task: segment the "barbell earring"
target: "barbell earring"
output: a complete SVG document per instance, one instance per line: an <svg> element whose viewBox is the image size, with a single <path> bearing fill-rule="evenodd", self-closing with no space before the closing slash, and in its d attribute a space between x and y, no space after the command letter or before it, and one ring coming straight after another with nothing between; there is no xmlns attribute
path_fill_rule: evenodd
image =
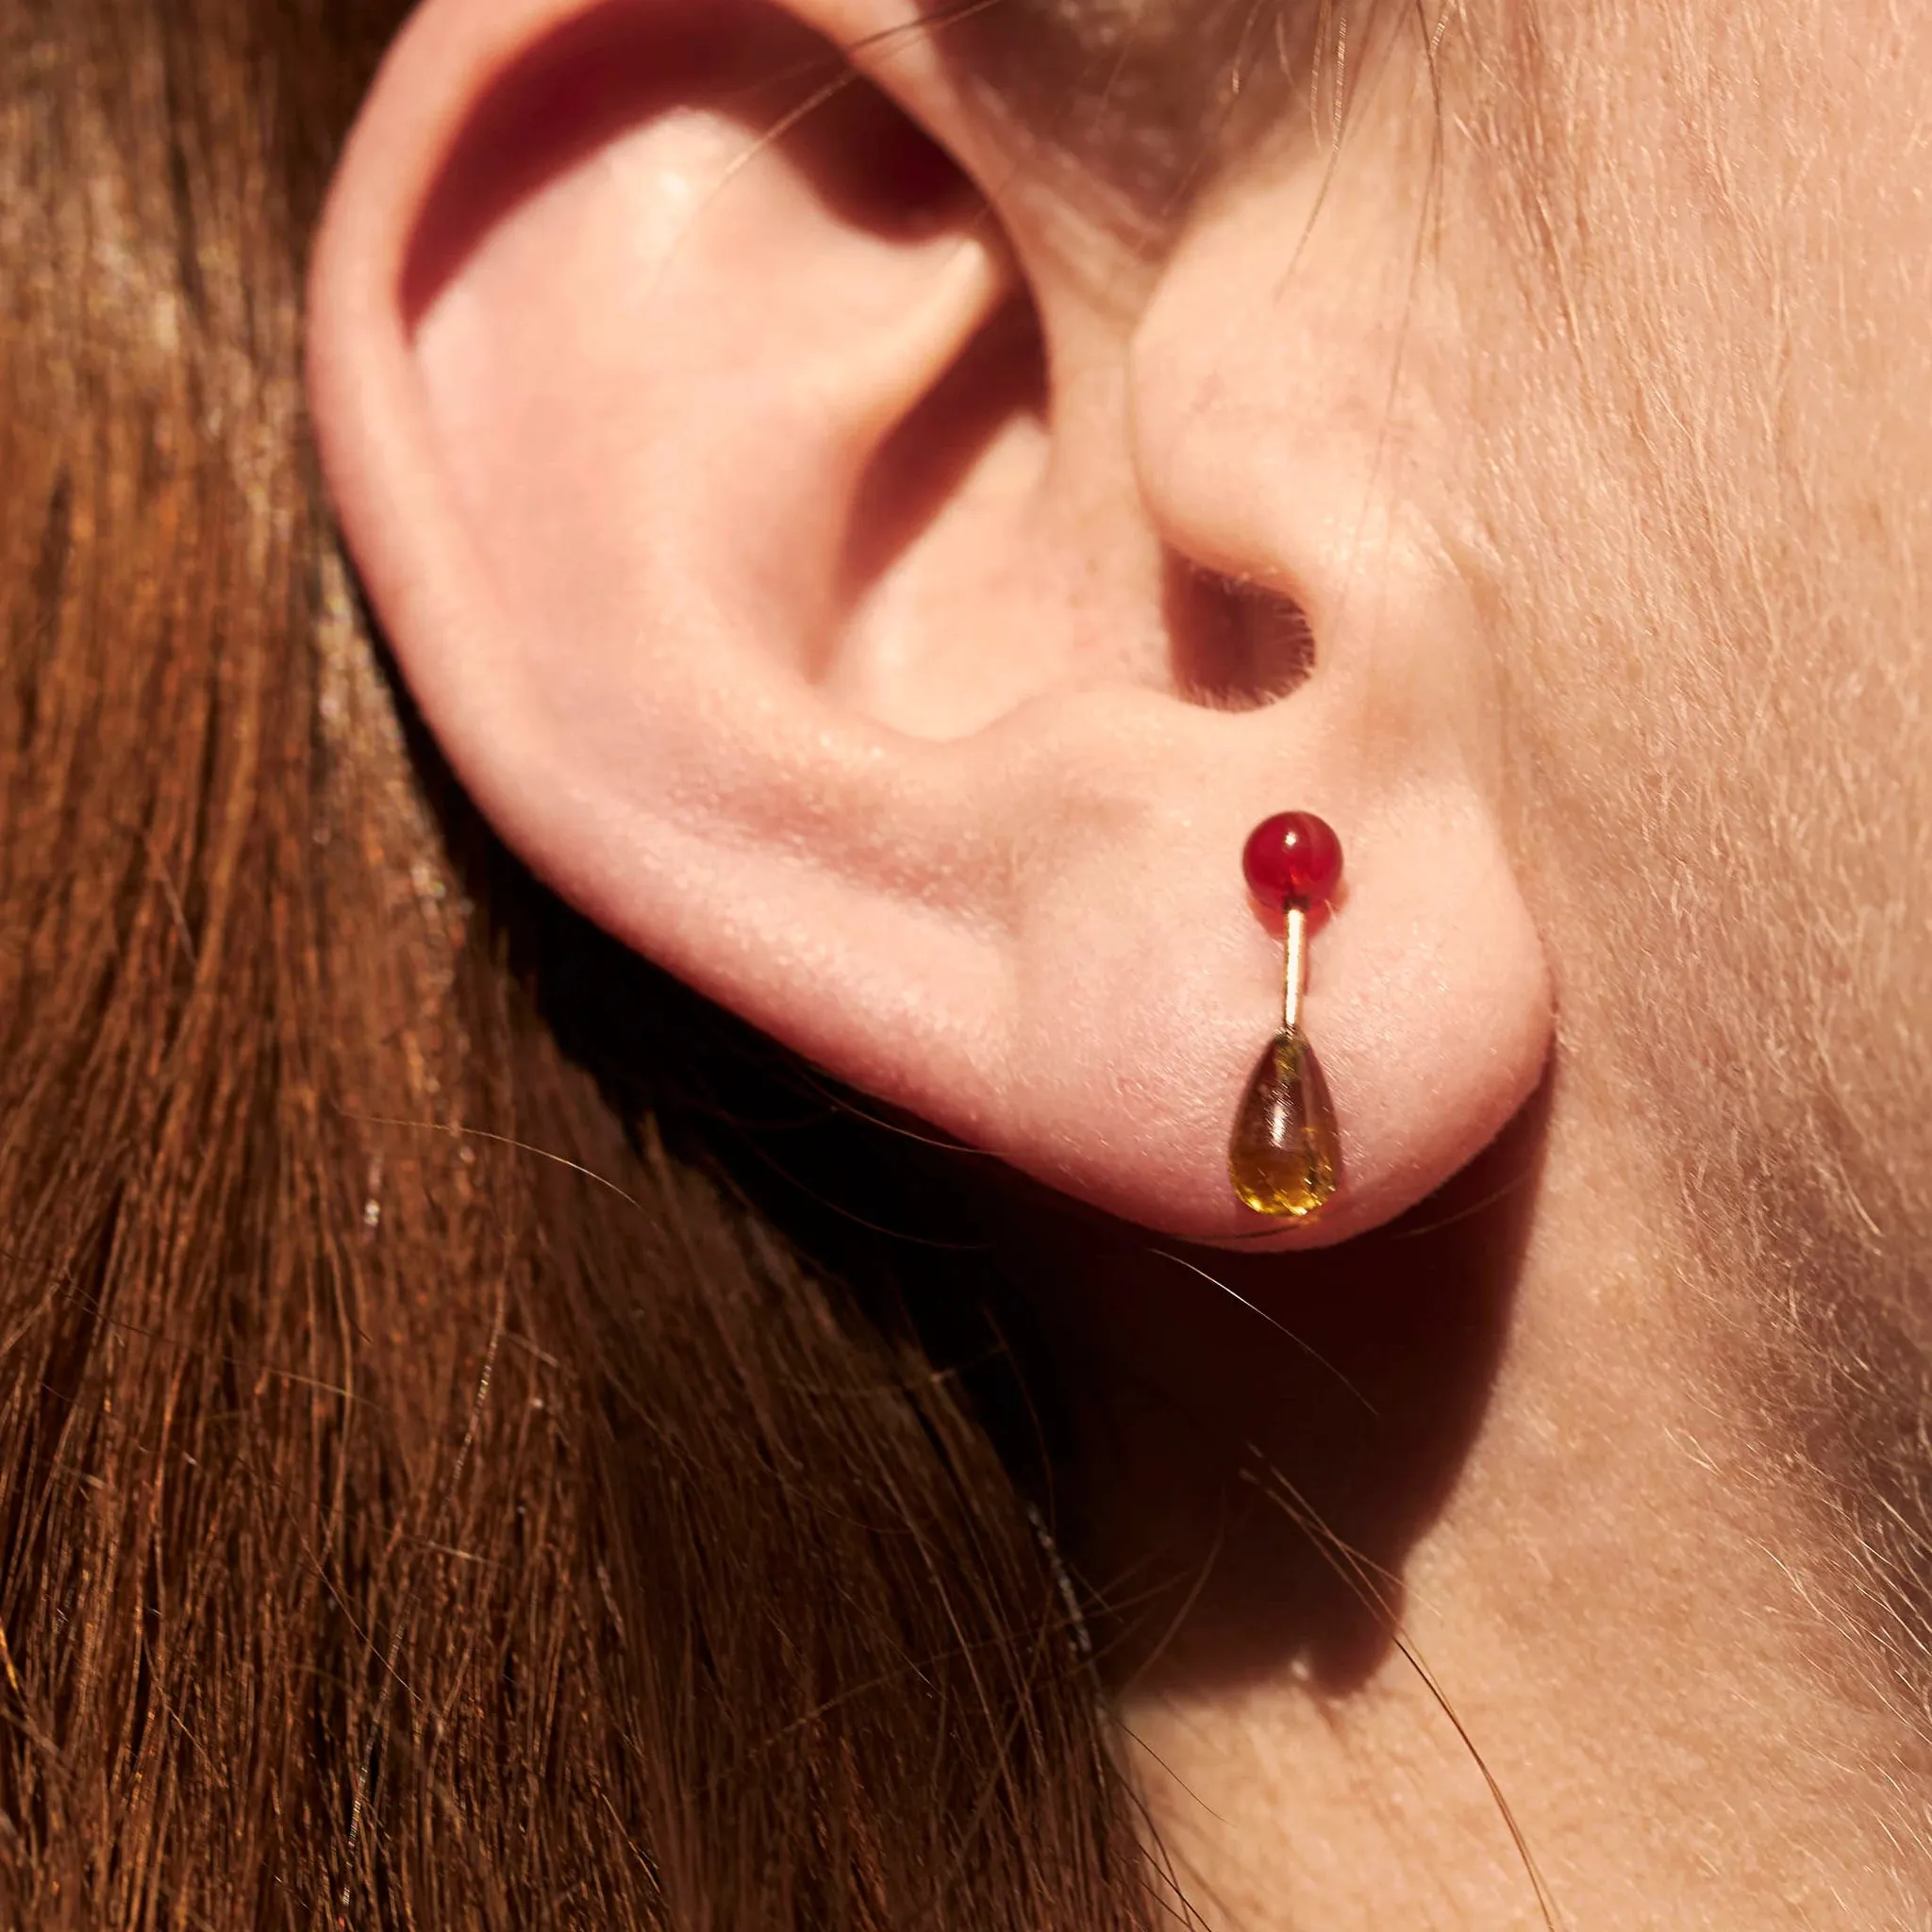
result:
<svg viewBox="0 0 1932 1932"><path fill-rule="evenodd" d="M1273 815L1256 827L1245 842L1242 862L1248 887L1257 901L1283 917L1284 954L1282 1024L1262 1053L1235 1116L1228 1152L1229 1179L1241 1202L1259 1214L1289 1222L1305 1223L1320 1213L1336 1193L1342 1165L1334 1111L1321 1067L1301 1025L1307 983L1310 914L1331 901L1341 875L1341 846L1332 827L1312 813L1292 811Z"/></svg>

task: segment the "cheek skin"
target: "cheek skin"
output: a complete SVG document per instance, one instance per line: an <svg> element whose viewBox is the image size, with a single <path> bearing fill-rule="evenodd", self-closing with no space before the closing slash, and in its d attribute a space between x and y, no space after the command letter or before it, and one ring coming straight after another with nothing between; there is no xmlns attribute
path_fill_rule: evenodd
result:
<svg viewBox="0 0 1932 1932"><path fill-rule="evenodd" d="M1445 268L1470 315L1474 354L1466 491L1480 508L1497 657L1507 683L1520 845L1561 977L1567 1036L1649 1111L1700 1216L1721 1209L1846 1280L1863 1276L1875 1226L1908 1277L1932 1258L1932 1136L1924 1101L1932 1078L1932 587L1916 560L1932 552L1932 360L1924 319L1932 302L1932 240L1919 144L1932 97L1932 33L1923 20L1872 19L1863 36L1787 7L1743 25L1708 0L1688 21L1648 22L1641 32L1697 42L1695 59L1640 54L1638 24L1610 10L1554 16L1507 93L1465 74L1473 104L1448 168ZM1517 58L1520 23L1494 10L1471 28ZM1538 109L1538 168L1523 166L1526 103ZM1932 1346L1932 1308L1917 1308L1911 1327Z"/></svg>

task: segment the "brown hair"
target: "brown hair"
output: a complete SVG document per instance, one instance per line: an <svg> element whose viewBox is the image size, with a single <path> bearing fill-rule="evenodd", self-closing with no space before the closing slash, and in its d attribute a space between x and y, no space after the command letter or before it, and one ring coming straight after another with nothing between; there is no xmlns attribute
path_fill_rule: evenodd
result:
<svg viewBox="0 0 1932 1932"><path fill-rule="evenodd" d="M18 0L0 16L0 612L8 652L0 693L0 1923L92 1925L1129 1926L1165 1910L1049 1544L985 1418L1032 1420L995 1326L948 1254L848 1229L837 1274L800 1257L817 1182L795 1170L888 1158L873 1140L823 1146L843 1117L726 1024L559 908L494 845L412 727L358 606L320 498L298 401L300 258L334 150L399 9L389 0Z"/></svg>

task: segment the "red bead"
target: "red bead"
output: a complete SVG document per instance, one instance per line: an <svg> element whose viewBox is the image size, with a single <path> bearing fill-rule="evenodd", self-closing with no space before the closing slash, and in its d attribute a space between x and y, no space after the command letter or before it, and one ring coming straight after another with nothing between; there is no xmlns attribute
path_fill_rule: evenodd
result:
<svg viewBox="0 0 1932 1932"><path fill-rule="evenodd" d="M1307 905L1325 901L1333 894L1341 875L1342 858L1340 840L1325 821L1310 813L1295 811L1274 815L1257 826L1247 840L1243 853L1243 868L1249 888L1258 902L1278 910L1292 903Z"/></svg>

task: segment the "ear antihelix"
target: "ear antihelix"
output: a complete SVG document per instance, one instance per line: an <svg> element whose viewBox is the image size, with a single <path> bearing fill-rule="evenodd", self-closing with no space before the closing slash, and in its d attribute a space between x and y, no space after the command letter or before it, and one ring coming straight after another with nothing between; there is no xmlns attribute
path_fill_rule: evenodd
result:
<svg viewBox="0 0 1932 1932"><path fill-rule="evenodd" d="M930 388L937 373L948 367L1010 297L1016 281L1013 265L995 230L984 224L932 245L945 250L926 284L909 301L889 333L881 333L866 358L842 358L827 371L828 398L860 439L871 444L911 410Z"/></svg>

